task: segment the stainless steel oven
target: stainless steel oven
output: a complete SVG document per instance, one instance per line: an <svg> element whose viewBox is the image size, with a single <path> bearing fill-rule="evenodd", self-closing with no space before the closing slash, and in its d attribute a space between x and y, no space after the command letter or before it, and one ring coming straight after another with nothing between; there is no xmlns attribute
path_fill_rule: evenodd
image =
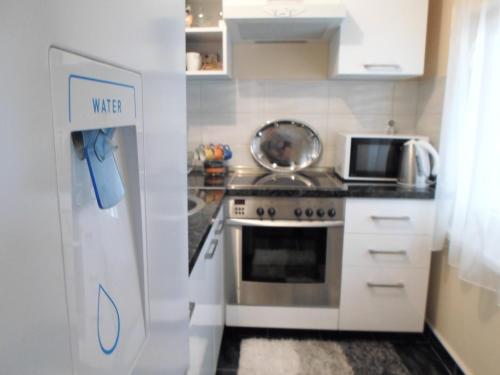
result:
<svg viewBox="0 0 500 375"><path fill-rule="evenodd" d="M335 198L231 197L228 201L226 207L229 252L226 259L226 273L230 279L228 294L228 303L238 305L338 307L340 294L342 252L344 217L344 200Z"/></svg>

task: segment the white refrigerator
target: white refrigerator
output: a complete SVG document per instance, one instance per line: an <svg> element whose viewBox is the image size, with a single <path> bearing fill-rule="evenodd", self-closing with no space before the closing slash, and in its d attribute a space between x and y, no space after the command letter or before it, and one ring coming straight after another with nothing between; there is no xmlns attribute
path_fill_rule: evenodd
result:
<svg viewBox="0 0 500 375"><path fill-rule="evenodd" d="M188 368L188 299L186 139L184 1L174 0L1 0L0 5L0 130L0 156L2 160L0 194L0 374L185 374Z"/></svg>

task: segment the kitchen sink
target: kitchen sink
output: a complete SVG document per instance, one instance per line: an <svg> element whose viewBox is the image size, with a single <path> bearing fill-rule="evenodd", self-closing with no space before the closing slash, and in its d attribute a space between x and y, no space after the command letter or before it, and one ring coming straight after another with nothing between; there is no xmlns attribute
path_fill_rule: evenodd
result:
<svg viewBox="0 0 500 375"><path fill-rule="evenodd" d="M193 196L189 195L191 196L188 196L188 216L195 214L201 210L205 206L205 202L201 199L199 197Z"/></svg>

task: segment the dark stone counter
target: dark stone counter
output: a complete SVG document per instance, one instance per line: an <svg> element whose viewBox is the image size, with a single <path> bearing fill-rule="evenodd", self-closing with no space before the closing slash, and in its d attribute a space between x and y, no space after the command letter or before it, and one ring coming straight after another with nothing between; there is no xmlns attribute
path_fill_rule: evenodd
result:
<svg viewBox="0 0 500 375"><path fill-rule="evenodd" d="M419 189L406 187L395 183L375 183L371 182L359 183L346 183L342 181L334 175L329 175L332 180L332 185L328 187L309 187L305 188L295 187L288 188L268 186L239 186L229 184L226 191L227 196L255 196L288 197L323 197L356 198L386 198L395 199L399 198L404 199L434 199L435 193L435 187L430 187Z"/></svg>
<svg viewBox="0 0 500 375"><path fill-rule="evenodd" d="M419 188L412 188L403 186L396 183L343 183L343 192L340 196L351 198L375 198L406 199L434 199L435 195L435 187Z"/></svg>

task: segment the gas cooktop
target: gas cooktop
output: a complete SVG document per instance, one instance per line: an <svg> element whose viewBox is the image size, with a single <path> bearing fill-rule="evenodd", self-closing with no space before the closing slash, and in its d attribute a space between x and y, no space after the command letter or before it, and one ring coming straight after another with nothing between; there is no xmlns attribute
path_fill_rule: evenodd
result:
<svg viewBox="0 0 500 375"><path fill-rule="evenodd" d="M253 172L237 173L233 176L228 185L229 189L259 188L266 189L272 188L273 189L328 189L339 188L340 186L334 179L325 172L307 171L303 171L289 174L264 172Z"/></svg>

